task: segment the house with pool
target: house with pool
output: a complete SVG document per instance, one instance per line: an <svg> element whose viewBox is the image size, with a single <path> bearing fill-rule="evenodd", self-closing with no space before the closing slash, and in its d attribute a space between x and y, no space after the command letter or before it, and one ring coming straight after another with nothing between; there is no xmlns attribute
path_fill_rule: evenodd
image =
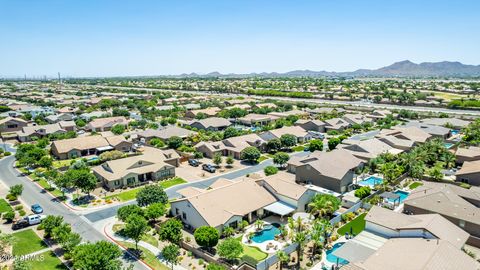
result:
<svg viewBox="0 0 480 270"><path fill-rule="evenodd" d="M171 202L171 214L177 217L185 224L192 229L204 226L216 227L221 232L226 226L236 228L244 220L251 223L258 219L262 219L271 216L280 221L285 217L297 212L304 212L311 198L320 191L295 183L294 177L286 173L280 173L275 175L256 180L247 177L240 179L231 180L219 178L207 188L187 187L178 191L180 198Z"/></svg>
<svg viewBox="0 0 480 270"><path fill-rule="evenodd" d="M333 248L327 252L327 263L338 265L343 264L342 269L359 270L406 269L478 269L480 264L461 250L469 239L469 234L445 218L437 214L428 214L412 216L399 213L381 207L373 206L365 218L365 229L353 238L349 240L341 240L334 244Z"/></svg>

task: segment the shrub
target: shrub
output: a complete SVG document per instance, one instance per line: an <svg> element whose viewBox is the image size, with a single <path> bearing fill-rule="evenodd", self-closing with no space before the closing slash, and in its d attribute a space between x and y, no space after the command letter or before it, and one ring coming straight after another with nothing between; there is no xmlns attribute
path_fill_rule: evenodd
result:
<svg viewBox="0 0 480 270"><path fill-rule="evenodd" d="M23 210L21 210L18 212L20 216L25 216L26 214L27 213Z"/></svg>
<svg viewBox="0 0 480 270"><path fill-rule="evenodd" d="M6 212L2 215L2 218L8 222L11 222L15 217L15 213L12 211L10 210Z"/></svg>
<svg viewBox="0 0 480 270"><path fill-rule="evenodd" d="M276 174L278 172L278 168L274 166L269 166L265 167L264 172L266 176L267 174L267 176Z"/></svg>
<svg viewBox="0 0 480 270"><path fill-rule="evenodd" d="M370 187L366 186L365 186L363 187L362 187L356 190L354 194L355 194L355 196L361 199L362 199L369 196L371 192L371 191Z"/></svg>
<svg viewBox="0 0 480 270"><path fill-rule="evenodd" d="M17 205L17 207L16 205L14 209L17 211L22 210L23 209L23 205Z"/></svg>
<svg viewBox="0 0 480 270"><path fill-rule="evenodd" d="M471 187L471 185L467 183L462 183L461 182L460 187L468 189L472 188Z"/></svg>
<svg viewBox="0 0 480 270"><path fill-rule="evenodd" d="M17 200L17 196L16 196L12 194L7 194L6 197L6 199L10 201L13 201Z"/></svg>
<svg viewBox="0 0 480 270"><path fill-rule="evenodd" d="M6 152L5 151L4 156L10 156L11 154L11 152Z"/></svg>

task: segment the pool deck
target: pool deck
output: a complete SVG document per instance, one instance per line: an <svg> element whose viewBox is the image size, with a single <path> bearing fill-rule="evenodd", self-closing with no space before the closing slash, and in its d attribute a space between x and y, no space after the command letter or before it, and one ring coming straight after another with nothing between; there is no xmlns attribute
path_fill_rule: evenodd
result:
<svg viewBox="0 0 480 270"><path fill-rule="evenodd" d="M242 243L248 246L258 247L261 251L271 254L271 253L275 253L279 250L286 246L287 243L284 241L281 242L276 240L269 240L261 243L257 243L253 241L249 242L248 238L248 234L251 232L255 232L257 231L254 224L252 224L246 228L245 232L242 237ZM273 224L271 223L285 224L285 222L279 222L279 220L274 218L267 218L262 221L265 221L264 226L269 225Z"/></svg>
<svg viewBox="0 0 480 270"><path fill-rule="evenodd" d="M311 270L321 270L324 265L327 269L331 269L333 264L334 265L336 264L331 262L330 262L327 260L326 249L323 253L322 251L322 257L321 261L311 268ZM346 236L342 236L335 241L329 244L332 246L336 245L335 244L349 241L344 237Z"/></svg>

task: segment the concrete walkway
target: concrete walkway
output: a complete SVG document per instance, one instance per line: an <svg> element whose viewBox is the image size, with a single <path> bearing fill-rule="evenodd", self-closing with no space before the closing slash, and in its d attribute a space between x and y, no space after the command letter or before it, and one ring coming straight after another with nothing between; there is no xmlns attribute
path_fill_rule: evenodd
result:
<svg viewBox="0 0 480 270"><path fill-rule="evenodd" d="M119 244L118 241L124 242L128 242L133 244L136 243L132 240L128 238L117 235L115 233L113 230L113 226L114 222L110 222L105 226L104 231L107 237L108 237ZM159 260L161 263L170 268L171 268L170 264L164 260L164 259L159 248L152 245L141 240L138 244L139 246L144 248L148 250L154 254ZM178 264L173 266L173 270L188 270L182 266ZM142 261L144 264L148 265L146 263ZM123 245L122 248L124 248Z"/></svg>

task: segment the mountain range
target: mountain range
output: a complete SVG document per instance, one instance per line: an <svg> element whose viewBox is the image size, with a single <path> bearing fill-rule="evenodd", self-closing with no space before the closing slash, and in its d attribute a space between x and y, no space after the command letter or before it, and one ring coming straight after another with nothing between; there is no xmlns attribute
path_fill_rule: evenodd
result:
<svg viewBox="0 0 480 270"><path fill-rule="evenodd" d="M252 77L256 76L261 77L480 77L480 65L468 65L457 62L441 61L443 62L425 62L418 64L405 60L377 69L359 69L355 71L349 72L311 71L313 70L295 70L283 73L272 72L270 73L266 73L232 74L234 73L222 74L218 72L212 72L207 74L201 75L195 73L185 74L181 74L180 77Z"/></svg>

